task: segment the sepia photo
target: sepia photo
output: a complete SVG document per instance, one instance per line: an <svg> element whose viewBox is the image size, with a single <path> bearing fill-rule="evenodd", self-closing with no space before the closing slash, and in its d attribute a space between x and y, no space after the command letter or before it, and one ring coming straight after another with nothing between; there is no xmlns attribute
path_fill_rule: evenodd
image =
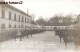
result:
<svg viewBox="0 0 80 52"><path fill-rule="evenodd" d="M80 0L0 0L0 52L80 52Z"/></svg>

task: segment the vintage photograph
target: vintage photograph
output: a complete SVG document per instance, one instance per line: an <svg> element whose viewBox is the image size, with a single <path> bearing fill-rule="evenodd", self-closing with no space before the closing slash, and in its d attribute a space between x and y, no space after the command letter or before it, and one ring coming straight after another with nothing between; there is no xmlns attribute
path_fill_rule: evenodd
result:
<svg viewBox="0 0 80 52"><path fill-rule="evenodd" d="M80 0L0 0L0 52L80 52Z"/></svg>

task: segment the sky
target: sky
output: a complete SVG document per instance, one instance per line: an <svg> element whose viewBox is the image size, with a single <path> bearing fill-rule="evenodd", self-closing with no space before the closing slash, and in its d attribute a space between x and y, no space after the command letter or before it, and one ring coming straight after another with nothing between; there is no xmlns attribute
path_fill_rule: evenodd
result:
<svg viewBox="0 0 80 52"><path fill-rule="evenodd" d="M8 1L16 1L14 2L19 1L23 1L23 4L12 4L12 5L21 10L27 13L27 8L28 10L28 14L30 15L35 14L33 15L35 18L35 20L42 16L44 19L48 19L52 17L53 17L53 16L58 14L59 15L65 15L63 16L70 14L78 14L76 15L80 14L80 0L5 0Z"/></svg>

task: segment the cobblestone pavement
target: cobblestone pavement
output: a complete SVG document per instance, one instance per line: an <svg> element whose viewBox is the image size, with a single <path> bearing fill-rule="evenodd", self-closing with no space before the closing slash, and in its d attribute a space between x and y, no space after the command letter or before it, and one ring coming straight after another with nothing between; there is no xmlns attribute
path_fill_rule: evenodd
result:
<svg viewBox="0 0 80 52"><path fill-rule="evenodd" d="M14 39L7 41L1 43L0 46L0 52L76 52L74 48L74 44L72 43L68 43L68 47L66 48L63 40L60 44L59 39L59 38L57 35L56 37L54 31L47 31L42 33L36 34L35 33L31 39L31 37L30 35L28 39L25 37L23 37L22 41L18 41L20 40L18 38L16 42Z"/></svg>

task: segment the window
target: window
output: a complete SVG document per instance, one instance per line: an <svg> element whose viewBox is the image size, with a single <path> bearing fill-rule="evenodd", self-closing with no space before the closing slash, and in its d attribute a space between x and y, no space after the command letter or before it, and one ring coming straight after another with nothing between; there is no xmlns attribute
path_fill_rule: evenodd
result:
<svg viewBox="0 0 80 52"><path fill-rule="evenodd" d="M11 24L9 24L9 28L11 28Z"/></svg>
<svg viewBox="0 0 80 52"><path fill-rule="evenodd" d="M20 29L20 24L19 27Z"/></svg>
<svg viewBox="0 0 80 52"><path fill-rule="evenodd" d="M14 28L16 28L16 25L14 25Z"/></svg>
<svg viewBox="0 0 80 52"><path fill-rule="evenodd" d="M58 27L54 27L54 30L58 29L56 28Z"/></svg>
<svg viewBox="0 0 80 52"><path fill-rule="evenodd" d="M52 28L51 26L50 28Z"/></svg>
<svg viewBox="0 0 80 52"><path fill-rule="evenodd" d="M9 20L11 20L11 12L9 12Z"/></svg>
<svg viewBox="0 0 80 52"><path fill-rule="evenodd" d="M24 22L23 15L22 17L22 22Z"/></svg>
<svg viewBox="0 0 80 52"><path fill-rule="evenodd" d="M30 20L28 17L27 20L28 24Z"/></svg>
<svg viewBox="0 0 80 52"><path fill-rule="evenodd" d="M25 24L26 22L26 16L25 18Z"/></svg>
<svg viewBox="0 0 80 52"><path fill-rule="evenodd" d="M28 23L30 23L30 18L28 18Z"/></svg>
<svg viewBox="0 0 80 52"><path fill-rule="evenodd" d="M24 28L23 24L22 27L23 28Z"/></svg>
<svg viewBox="0 0 80 52"><path fill-rule="evenodd" d="M60 27L57 28L60 29Z"/></svg>
<svg viewBox="0 0 80 52"><path fill-rule="evenodd" d="M20 21L20 14L19 16L19 23Z"/></svg>
<svg viewBox="0 0 80 52"><path fill-rule="evenodd" d="M16 22L16 14L14 14L14 19Z"/></svg>
<svg viewBox="0 0 80 52"><path fill-rule="evenodd" d="M67 29L69 27L64 27Z"/></svg>

